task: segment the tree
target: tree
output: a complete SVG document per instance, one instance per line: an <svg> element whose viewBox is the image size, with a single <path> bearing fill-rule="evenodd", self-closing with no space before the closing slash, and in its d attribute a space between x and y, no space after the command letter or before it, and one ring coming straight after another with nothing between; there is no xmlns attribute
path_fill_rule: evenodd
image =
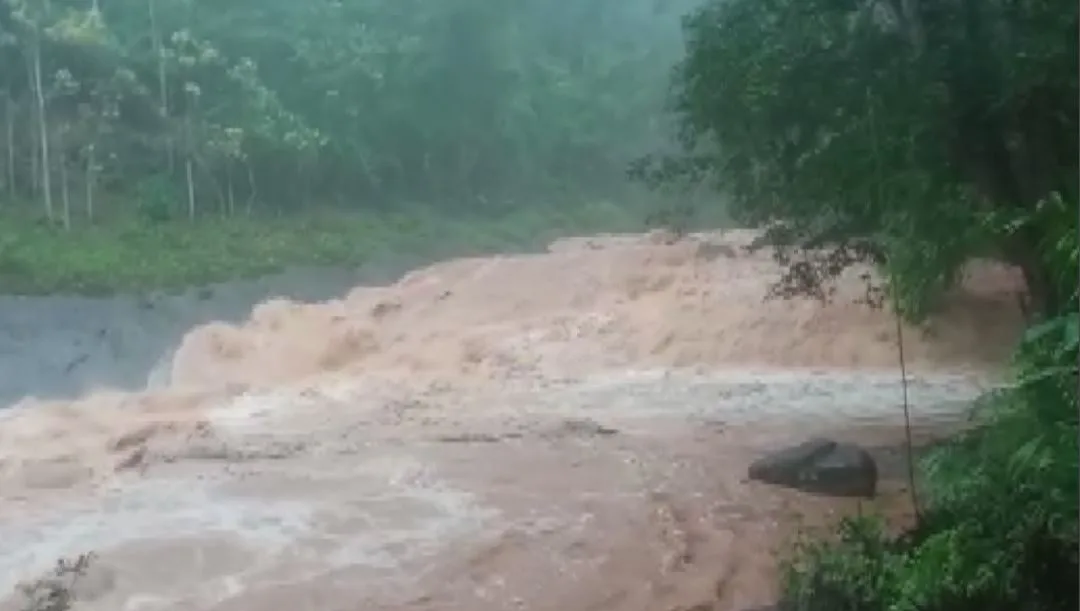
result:
<svg viewBox="0 0 1080 611"><path fill-rule="evenodd" d="M681 155L645 160L636 170L652 180L709 179L728 196L736 219L764 229L789 269L778 288L786 292L814 290L854 262L869 261L889 267L892 287L908 315L925 315L971 255L992 255L1021 267L1036 309L1048 314L1061 307L1067 294L1057 270L1048 269L1038 251L1048 223L1075 222L1077 195L1077 5L1064 0L1018 3L995 0L920 1L916 0L711 0L686 19L687 53L675 72L674 106L681 122ZM1038 206L1059 195L1063 206ZM1015 219L1040 219L1017 225Z"/></svg>
<svg viewBox="0 0 1080 611"><path fill-rule="evenodd" d="M99 3L92 0L0 0L0 98L5 91L5 181L11 200L42 199L46 216L52 216L53 185L85 184L66 193L69 206L82 197L96 219L120 213L120 202L134 198L141 212L159 220L238 210L278 213L301 209L308 203L377 207L417 199L475 209L479 201L535 200L577 192L608 193L624 184L624 162L663 137L664 127L655 119L662 112L664 79L679 50L677 15L691 0L659 5L653 0L588 0L554 10L548 0L493 3L476 0L374 0L290 2L285 0L156 0Z"/></svg>

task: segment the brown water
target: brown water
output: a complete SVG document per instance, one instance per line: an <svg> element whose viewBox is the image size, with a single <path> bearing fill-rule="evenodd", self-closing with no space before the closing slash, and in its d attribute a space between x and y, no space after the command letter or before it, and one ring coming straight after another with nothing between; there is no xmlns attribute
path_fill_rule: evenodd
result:
<svg viewBox="0 0 1080 611"><path fill-rule="evenodd" d="M761 301L777 270L767 257L740 253L750 235L737 231L665 244L649 235L562 240L544 254L449 261L412 273L392 286L358 288L343 300L311 306L278 301L260 305L241 328L217 323L190 332L178 350L161 388L140 394L100 392L72 404L29 402L0 419L0 588L39 573L58 557L95 549L99 556L78 608L167 610L506 609L743 609L772 600L776 551L801 524L825 524L856 506L746 483L745 465L764 450L820 432L888 448L899 440L900 398L893 317L854 302L863 289L855 274L843 282L833 303ZM1018 334L1017 279L1011 271L980 263L939 320L905 332L916 424L929 436L958 426L964 402L987 387ZM906 508L896 454L880 454L891 479L877 507L901 518Z"/></svg>

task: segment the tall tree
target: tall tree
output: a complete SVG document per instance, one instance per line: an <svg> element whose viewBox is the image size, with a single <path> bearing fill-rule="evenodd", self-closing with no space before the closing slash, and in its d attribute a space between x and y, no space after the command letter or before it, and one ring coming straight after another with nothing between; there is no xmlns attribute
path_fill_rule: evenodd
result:
<svg viewBox="0 0 1080 611"><path fill-rule="evenodd" d="M954 2L821 0L709 0L685 22L689 50L676 71L675 106L681 120L684 154L651 166L653 178L707 176L730 197L734 215L744 223L767 228L783 259L792 265L782 287L791 290L815 287L859 259L890 266L896 292L909 314L924 314L972 254L995 255L1022 268L1037 309L1051 311L1062 304L1060 282L1038 254L1047 225L1069 219L1068 210L1051 215L1044 203L1059 194L1075 214L1077 174L1077 5L1066 0L1017 3L1000 0L958 0ZM820 246L833 246L827 255L813 254ZM1039 219L1021 226L1012 222L1018 218Z"/></svg>

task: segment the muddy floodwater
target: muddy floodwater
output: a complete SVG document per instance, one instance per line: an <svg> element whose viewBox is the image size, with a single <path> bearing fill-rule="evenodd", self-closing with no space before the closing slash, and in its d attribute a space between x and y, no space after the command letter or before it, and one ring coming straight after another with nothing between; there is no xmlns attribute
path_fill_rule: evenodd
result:
<svg viewBox="0 0 1080 611"><path fill-rule="evenodd" d="M95 390L73 401L26 399L0 416L0 591L9 592L62 557L93 550L98 557L78 589L77 609L230 611L439 610L745 610L774 601L776 555L798 530L832 523L844 512L882 511L902 522L907 511L900 443L903 417L893 317L856 302L862 286L856 269L831 303L762 301L776 268L767 256L743 253L749 233L700 234L670 245L652 236L612 236L560 241L543 254L454 260L417 270L386 286L358 287L341 299L308 304L271 298L240 322L209 323L190 330L156 368L153 390ZM977 263L941 318L905 332L911 407L919 437L937 437L964 425L968 401L997 383L996 372L1021 329L1014 272ZM745 481L746 465L762 453L816 434L860 442L877 455L886 479L874 503L818 498Z"/></svg>

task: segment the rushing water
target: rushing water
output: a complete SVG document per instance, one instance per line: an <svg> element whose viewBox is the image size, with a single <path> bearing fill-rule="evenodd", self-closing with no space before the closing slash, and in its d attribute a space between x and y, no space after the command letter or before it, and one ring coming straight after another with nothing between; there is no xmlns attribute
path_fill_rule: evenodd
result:
<svg viewBox="0 0 1080 611"><path fill-rule="evenodd" d="M41 572L59 556L98 551L93 574L80 587L81 609L253 610L313 609L642 609L707 607L736 610L770 601L775 567L773 552L802 523L823 523L857 506L744 482L746 464L762 452L818 433L879 445L883 465L891 461L903 414L892 317L854 302L858 282L844 284L835 303L761 301L775 268L767 258L736 254L747 236L739 233L664 246L644 236L559 242L548 254L451 261L413 272L390 286L339 290L353 275L292 275L276 287L266 281L153 300L4 299L1 396L37 394L0 418L0 589ZM943 433L963 424L966 403L994 383L993 371L1021 327L1008 272L990 267L977 271L938 323L908 332L909 396L918 431ZM886 467L881 511L902 509L903 475ZM272 294L337 299L309 305L279 298L250 305ZM725 257L701 245L706 239L734 246Z"/></svg>

